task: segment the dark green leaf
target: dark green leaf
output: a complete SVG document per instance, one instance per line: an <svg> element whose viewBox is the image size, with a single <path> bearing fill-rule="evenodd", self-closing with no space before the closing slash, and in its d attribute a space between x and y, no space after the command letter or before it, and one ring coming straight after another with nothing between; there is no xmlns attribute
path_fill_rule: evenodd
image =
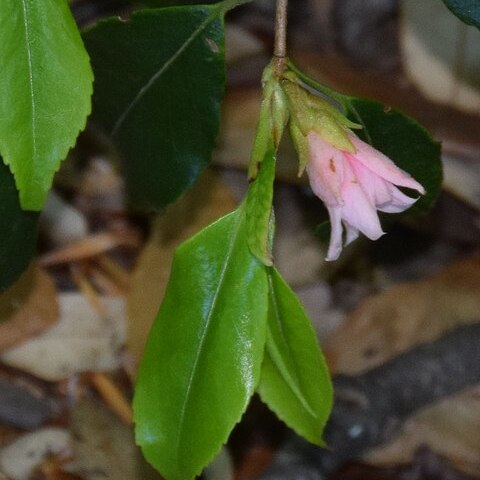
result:
<svg viewBox="0 0 480 480"><path fill-rule="evenodd" d="M8 168L0 159L0 276L0 293L13 283L20 275L29 263L35 251L37 235L37 223L39 214L35 212L30 212L22 210L19 203L18 192L15 185L14 179Z"/></svg>
<svg viewBox="0 0 480 480"><path fill-rule="evenodd" d="M146 6L152 8L166 7L175 6L182 6L201 3L197 0L143 0L142 3ZM203 4L210 4L217 3L217 0L209 0L211 1L206 1L200 2Z"/></svg>
<svg viewBox="0 0 480 480"><path fill-rule="evenodd" d="M199 473L218 451L243 413L258 383L265 344L268 296L267 274L263 265L251 255L247 245L244 209L240 209L219 220L182 245L175 255L170 279L164 299L149 338L140 370L134 401L137 442L141 445L145 457L169 480L189 480Z"/></svg>
<svg viewBox="0 0 480 480"><path fill-rule="evenodd" d="M381 104L377 102L350 97L345 99L345 104L350 118L364 126L363 130L358 130L357 134L370 144L393 160L395 164L412 175L415 179L423 185L426 190L426 195L422 196L408 211L409 213L426 211L430 208L440 193L442 180L442 168L440 154L440 144L434 141L429 133L414 120L393 109L387 109Z"/></svg>
<svg viewBox="0 0 480 480"><path fill-rule="evenodd" d="M472 25L480 29L480 0L443 0L449 9L459 18L465 23L469 25Z"/></svg>
<svg viewBox="0 0 480 480"><path fill-rule="evenodd" d="M278 273L272 267L269 274L269 307L266 349L258 391L263 401L289 426L312 443L323 445L322 433L332 407L333 393L330 377L314 331L298 299Z"/></svg>
<svg viewBox="0 0 480 480"><path fill-rule="evenodd" d="M276 162L273 150L269 150L266 154L263 160L258 166L259 171L256 178L250 185L246 202L246 215L248 242L251 252L266 265L272 265L271 246L271 229L273 190L273 184L275 176L275 168Z"/></svg>
<svg viewBox="0 0 480 480"><path fill-rule="evenodd" d="M33 210L41 209L52 182L53 175L73 145L80 130L84 128L90 109L90 98L92 90L92 73L82 41L66 0L2 0L0 14L0 152L13 172L23 208Z"/></svg>
<svg viewBox="0 0 480 480"><path fill-rule="evenodd" d="M150 209L162 207L173 201L195 181L210 159L219 124L220 106L224 91L224 32L223 17L226 8L224 1L219 5L178 7L142 11L135 14L126 22L116 18L104 21L85 33L84 38L95 71L94 117L113 137L124 159L129 192L134 205Z"/></svg>

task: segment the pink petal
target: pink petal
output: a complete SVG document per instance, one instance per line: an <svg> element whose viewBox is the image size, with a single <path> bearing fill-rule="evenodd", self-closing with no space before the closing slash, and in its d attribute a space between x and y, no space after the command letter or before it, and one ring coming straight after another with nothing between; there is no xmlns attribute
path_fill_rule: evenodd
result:
<svg viewBox="0 0 480 480"><path fill-rule="evenodd" d="M341 222L341 206L334 206L332 207L327 207L330 219L331 229L329 246L326 258L324 259L327 261L333 261L338 259L342 250L342 238L343 230Z"/></svg>
<svg viewBox="0 0 480 480"><path fill-rule="evenodd" d="M376 209L368 197L359 181L355 176L352 168L347 161L344 166L344 182L342 188L342 194L344 201L342 208L342 217L346 223L365 234L370 239L375 240L384 234L381 227Z"/></svg>
<svg viewBox="0 0 480 480"><path fill-rule="evenodd" d="M349 162L353 170L355 176L359 182L366 195L367 195L372 205L377 206L382 204L386 204L391 201L391 195L388 186L392 184L388 182L374 173L354 158L348 157L347 161Z"/></svg>
<svg viewBox="0 0 480 480"><path fill-rule="evenodd" d="M350 154L352 156L375 174L396 185L411 188L418 191L419 193L424 194L425 190L422 185L415 180L406 172L396 166L387 156L361 140L353 134L349 138L358 151L354 155L346 152L347 158Z"/></svg>
<svg viewBox="0 0 480 480"><path fill-rule="evenodd" d="M346 235L345 242L344 246L350 245L353 242L358 238L359 232L355 227L353 227L346 222L344 221L343 223L345 227Z"/></svg>
<svg viewBox="0 0 480 480"><path fill-rule="evenodd" d="M344 224L346 231L346 237L345 244L343 245L347 246L357 239L359 235L359 230L353 227L346 222L344 220Z"/></svg>
<svg viewBox="0 0 480 480"><path fill-rule="evenodd" d="M343 153L322 140L315 132L311 132L308 136L310 155L310 159L306 168L312 190L328 206L337 206L342 204L341 187L343 180L343 164L345 160Z"/></svg>
<svg viewBox="0 0 480 480"><path fill-rule="evenodd" d="M377 205L377 209L383 212L390 213L399 213L404 211L411 207L418 199L409 197L403 193L397 188L393 185L389 183L388 188L390 193L391 199L390 201L383 204Z"/></svg>

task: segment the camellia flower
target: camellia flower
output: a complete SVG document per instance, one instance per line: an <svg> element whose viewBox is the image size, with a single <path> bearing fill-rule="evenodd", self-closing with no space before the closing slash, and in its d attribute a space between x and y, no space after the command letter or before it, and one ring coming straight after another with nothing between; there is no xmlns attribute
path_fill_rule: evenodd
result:
<svg viewBox="0 0 480 480"><path fill-rule="evenodd" d="M424 188L407 173L396 166L388 157L350 133L349 138L355 148L355 152L344 151L332 146L321 138L316 132L312 131L308 136L309 158L306 168L313 192L324 202L328 210L331 226L330 242L326 260L331 261L338 258L342 250L343 225L346 231L345 246L356 239L361 232L371 239L376 240L385 233L382 230L377 212L399 213L409 208L417 199L411 198L400 191L397 186L406 187L425 194Z"/></svg>
<svg viewBox="0 0 480 480"><path fill-rule="evenodd" d="M299 176L306 167L313 192L324 202L328 210L331 226L331 235L326 260L331 261L337 259L342 251L344 226L346 232L345 245L350 244L361 232L374 241L384 234L381 227L377 211L396 213L406 211L417 199L405 195L398 187L405 187L415 190L421 194L425 193L424 187L406 172L396 166L388 157L358 138L350 129L362 128L345 117L326 99L311 93L293 79L287 78L282 87L289 102L290 118L290 132L300 158Z"/></svg>

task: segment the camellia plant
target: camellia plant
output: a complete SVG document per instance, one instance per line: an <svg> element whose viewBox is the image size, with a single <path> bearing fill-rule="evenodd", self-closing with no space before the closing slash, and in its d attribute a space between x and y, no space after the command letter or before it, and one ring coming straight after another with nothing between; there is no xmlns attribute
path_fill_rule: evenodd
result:
<svg viewBox="0 0 480 480"><path fill-rule="evenodd" d="M213 459L246 409L254 392L291 428L311 442L323 446L322 433L332 407L332 385L315 333L299 300L275 268L272 250L275 234L275 219L272 207L277 149L288 130L298 153L300 176L306 169L312 189L329 211L331 230L327 261L337 260L344 245L354 241L360 233L375 241L383 232L378 213L425 212L439 194L441 180L440 149L427 132L413 120L378 103L341 94L315 81L294 65L286 55L287 0L277 0L275 53L263 76L263 98L249 169L250 188L237 210L220 219L178 247L164 299L149 338L139 372L134 401L136 438L146 458L168 480L192 480ZM122 160L130 200L136 208L163 209L192 185L209 162L217 134L225 82L224 17L229 10L249 0L223 0L213 4L155 8L155 0L126 20L109 17L80 34L66 0L0 0L0 180L0 289L8 288L18 277L34 255L38 212L43 206L54 175L92 112L92 121L112 140ZM480 26L479 8L467 0L445 1L456 14L473 25Z"/></svg>

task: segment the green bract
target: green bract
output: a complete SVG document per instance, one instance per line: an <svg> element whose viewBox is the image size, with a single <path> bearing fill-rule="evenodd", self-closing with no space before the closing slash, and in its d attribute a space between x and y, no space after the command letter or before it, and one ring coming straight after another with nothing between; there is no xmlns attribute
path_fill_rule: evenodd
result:
<svg viewBox="0 0 480 480"><path fill-rule="evenodd" d="M282 85L288 99L291 116L291 124L294 124L295 131L301 133L305 138L312 132L316 132L328 143L334 147L349 152L354 152L355 149L349 138L350 128L361 128L361 126L351 121L343 115L331 104L325 99L308 92L304 87L295 82L285 80Z"/></svg>
<svg viewBox="0 0 480 480"><path fill-rule="evenodd" d="M39 210L43 205L54 174L74 143L79 132L84 128L90 109L90 99L93 80L88 58L66 0L2 0L0 14L0 153L14 175L22 207L29 210Z"/></svg>
<svg viewBox="0 0 480 480"><path fill-rule="evenodd" d="M249 247L253 255L254 255L267 266L273 265L272 253L271 253L273 237L273 212L272 208L276 161L274 150L270 150L265 153L263 161L259 165L259 172L256 179L250 184L246 202L246 209L247 237Z"/></svg>
<svg viewBox="0 0 480 480"><path fill-rule="evenodd" d="M260 112L248 173L249 179L255 179L260 165L269 151L276 153L289 117L287 99L280 85L280 79L274 73L273 65L268 65L265 70L262 78L263 90L263 95Z"/></svg>

